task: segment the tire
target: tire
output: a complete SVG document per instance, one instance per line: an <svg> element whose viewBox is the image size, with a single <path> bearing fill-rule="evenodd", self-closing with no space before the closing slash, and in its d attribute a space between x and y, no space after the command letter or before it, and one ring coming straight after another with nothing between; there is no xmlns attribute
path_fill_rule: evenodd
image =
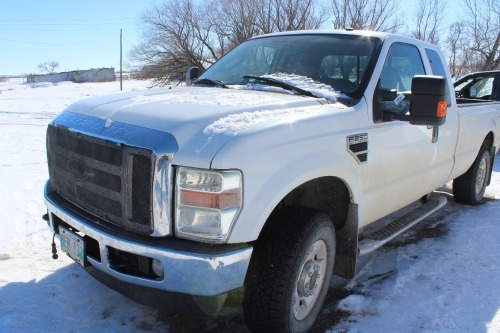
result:
<svg viewBox="0 0 500 333"><path fill-rule="evenodd" d="M453 180L453 193L455 201L459 203L471 205L477 205L482 201L491 171L491 154L489 148L485 146L482 146L473 164L466 173Z"/></svg>
<svg viewBox="0 0 500 333"><path fill-rule="evenodd" d="M246 280L245 298L243 304L243 312L247 325L252 332L306 332L311 328L320 312L329 287L334 264L336 242L335 237L335 231L332 221L326 214L311 209L299 207L284 210L267 222L271 225L265 227L255 246Z"/></svg>

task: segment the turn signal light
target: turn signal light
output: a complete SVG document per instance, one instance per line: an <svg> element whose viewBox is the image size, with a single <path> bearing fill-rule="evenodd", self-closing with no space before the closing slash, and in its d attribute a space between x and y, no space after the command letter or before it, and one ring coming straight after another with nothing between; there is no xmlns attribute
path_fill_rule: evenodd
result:
<svg viewBox="0 0 500 333"><path fill-rule="evenodd" d="M445 101L438 101L437 106L437 117L445 117L447 112L447 102Z"/></svg>
<svg viewBox="0 0 500 333"><path fill-rule="evenodd" d="M219 193L214 193L200 192L182 189L180 189L180 203L184 205L194 206L217 209L225 209L229 207L236 206L240 204L240 200L239 193L236 191L225 192Z"/></svg>

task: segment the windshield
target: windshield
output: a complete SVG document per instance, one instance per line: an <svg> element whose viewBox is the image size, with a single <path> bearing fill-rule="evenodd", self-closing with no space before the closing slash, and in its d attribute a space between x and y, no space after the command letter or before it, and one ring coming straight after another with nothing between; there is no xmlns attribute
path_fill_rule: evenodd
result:
<svg viewBox="0 0 500 333"><path fill-rule="evenodd" d="M325 84L340 92L352 97L361 97L360 90L369 78L367 72L370 67L372 55L380 43L380 39L363 36L309 34L311 35L297 35L275 36L252 39L242 44L222 58L200 76L199 80L208 79L222 82L227 85L245 85L251 83L262 83L254 77L283 77L288 75L308 78L310 82L316 82ZM302 90L307 88L301 85Z"/></svg>

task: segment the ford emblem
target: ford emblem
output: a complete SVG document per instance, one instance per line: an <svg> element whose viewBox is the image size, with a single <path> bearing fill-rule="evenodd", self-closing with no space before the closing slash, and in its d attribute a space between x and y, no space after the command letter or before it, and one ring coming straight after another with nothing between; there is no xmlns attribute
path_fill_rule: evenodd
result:
<svg viewBox="0 0 500 333"><path fill-rule="evenodd" d="M75 178L78 180L82 181L86 180L89 173L87 167L82 161L78 159L73 158L69 160L68 161L66 167L67 171Z"/></svg>

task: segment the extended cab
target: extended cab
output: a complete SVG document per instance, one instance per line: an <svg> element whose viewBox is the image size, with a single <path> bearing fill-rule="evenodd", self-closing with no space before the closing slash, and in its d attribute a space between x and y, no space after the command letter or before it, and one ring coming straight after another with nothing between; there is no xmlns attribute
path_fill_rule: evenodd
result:
<svg viewBox="0 0 500 333"><path fill-rule="evenodd" d="M428 43L396 35L363 31L299 31L258 36L240 45L199 76L192 67L186 79L191 85L113 95L80 101L64 110L47 128L47 146L49 177L45 190L48 224L61 241L60 248L99 280L139 302L186 312L193 306L205 313L216 314L241 300L246 323L254 332L305 332L312 326L323 304L332 274L349 278L355 275L357 257L378 248L447 203L445 197L430 193L452 179L455 201L467 204L479 204L490 179L492 163L500 142L500 102L458 104L449 72L439 49ZM388 216L399 215L392 223L379 225Z"/></svg>

